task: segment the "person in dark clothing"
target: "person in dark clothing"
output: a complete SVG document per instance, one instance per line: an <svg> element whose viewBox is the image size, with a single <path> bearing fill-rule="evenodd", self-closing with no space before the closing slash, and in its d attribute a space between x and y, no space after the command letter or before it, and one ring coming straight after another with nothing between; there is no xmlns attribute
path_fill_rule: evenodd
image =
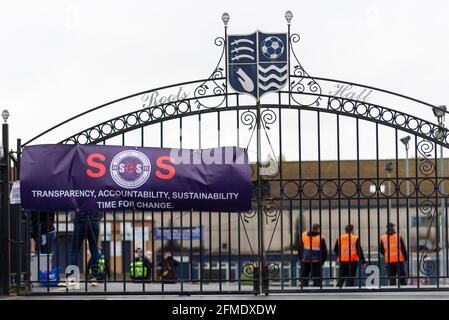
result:
<svg viewBox="0 0 449 320"><path fill-rule="evenodd" d="M43 253L50 253L54 250L55 230L54 221L55 223L55 213L53 212L37 211L39 212L30 212L31 232L31 237L35 242L36 247L36 251Z"/></svg>
<svg viewBox="0 0 449 320"><path fill-rule="evenodd" d="M395 231L395 227L394 223L388 223L386 227L386 232L381 238L379 245L379 250L382 255L384 255L390 285L396 285L396 278L399 277L400 285L407 285L407 281L404 263L407 259L407 252L405 244L402 237Z"/></svg>
<svg viewBox="0 0 449 320"><path fill-rule="evenodd" d="M31 227L30 229L31 237L34 241L35 245L35 252L43 254L52 254L55 249L55 243L56 233L54 224L55 220L55 212L37 211L30 211L30 219ZM53 255L52 262L54 266L55 258Z"/></svg>
<svg viewBox="0 0 449 320"><path fill-rule="evenodd" d="M147 257L143 254L143 250L141 248L137 248L135 251L136 256L135 257L134 261L130 264L130 274L133 281L151 280L152 276L153 267L152 263L148 257Z"/></svg>
<svg viewBox="0 0 449 320"><path fill-rule="evenodd" d="M88 262L88 267L89 273L92 278L94 278L99 281L103 281L106 277L106 275L109 280L111 277L109 265L103 253L101 246L98 246L99 257L96 264L93 260L91 256Z"/></svg>
<svg viewBox="0 0 449 320"><path fill-rule="evenodd" d="M161 267L162 276L162 280L165 282L171 283L175 283L177 279L176 270L176 268L179 264L179 262L173 258L169 252L168 251L165 255L164 259L159 264Z"/></svg>
<svg viewBox="0 0 449 320"><path fill-rule="evenodd" d="M345 234L339 236L335 244L334 248L334 252L338 255L339 267L339 278L337 284L338 287L342 287L346 283L347 286L353 286L354 280L359 262L360 262L362 268L366 267L364 254L360 244L360 240L354 233L354 228L352 224L350 224L345 227Z"/></svg>
<svg viewBox="0 0 449 320"><path fill-rule="evenodd" d="M327 248L325 239L320 232L320 224L314 224L311 230L303 232L303 233L299 242L298 254L301 265L301 281L303 287L308 287L310 276L313 280L313 286L321 286L322 280L322 266L327 258Z"/></svg>
<svg viewBox="0 0 449 320"><path fill-rule="evenodd" d="M98 261L100 257L97 242L98 244L99 230L99 222L103 217L103 213L99 212L86 213L84 212L76 212L74 220L74 228L71 248L70 263L72 265L78 265L78 257L84 240L87 239L89 247L92 263L98 265Z"/></svg>

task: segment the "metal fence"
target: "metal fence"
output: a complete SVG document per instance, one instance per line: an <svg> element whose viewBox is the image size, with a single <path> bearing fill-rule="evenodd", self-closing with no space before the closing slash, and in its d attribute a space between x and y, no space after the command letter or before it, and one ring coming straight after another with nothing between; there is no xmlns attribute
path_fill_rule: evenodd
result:
<svg viewBox="0 0 449 320"><path fill-rule="evenodd" d="M215 44L222 48L220 60L209 78L154 89L124 97L86 111L51 128L24 143L18 140L16 152L11 152L8 143L7 124L3 125L1 244L1 281L4 294L11 289L20 294L214 294L227 293L246 294L338 290L446 290L449 273L447 204L448 159L444 158L449 139L444 123L445 108L386 90L345 81L310 76L298 61L292 47L300 37L290 33L290 21L288 25L289 75L287 89L267 96L257 103L244 94L228 92L225 37L216 38ZM10 204L8 196L12 182L18 180L22 148L37 142L192 148L202 148L232 145L246 148L250 156L253 185L253 210L248 212L106 211L101 217L69 212L26 212L17 204ZM353 225L365 257L366 266L358 262L351 286L338 286L342 266L333 247L349 224ZM403 240L408 257L403 264L406 272L405 283L390 278L379 246L387 224L392 222ZM298 251L303 232L311 229L316 223L326 245L327 258L319 269L318 285L302 273L308 265L300 262ZM136 277L136 256L138 247L147 258L148 277ZM433 113L438 116L438 123L434 123ZM133 110L123 114L124 107Z"/></svg>

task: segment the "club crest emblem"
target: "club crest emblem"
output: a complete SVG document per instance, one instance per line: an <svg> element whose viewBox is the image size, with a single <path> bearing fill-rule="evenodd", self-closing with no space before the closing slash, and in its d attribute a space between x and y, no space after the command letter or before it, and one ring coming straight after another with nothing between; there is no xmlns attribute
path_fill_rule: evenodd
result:
<svg viewBox="0 0 449 320"><path fill-rule="evenodd" d="M288 54L287 33L281 33L267 34L258 31L249 35L229 35L227 40L229 80L231 87L237 92L250 94L259 100L265 93L278 91L286 84L288 76Z"/></svg>
<svg viewBox="0 0 449 320"><path fill-rule="evenodd" d="M149 178L151 170L151 164L147 156L141 152L134 150L127 150L121 152L114 157L111 163L110 168L111 176L116 183L123 188L132 189L142 186Z"/></svg>

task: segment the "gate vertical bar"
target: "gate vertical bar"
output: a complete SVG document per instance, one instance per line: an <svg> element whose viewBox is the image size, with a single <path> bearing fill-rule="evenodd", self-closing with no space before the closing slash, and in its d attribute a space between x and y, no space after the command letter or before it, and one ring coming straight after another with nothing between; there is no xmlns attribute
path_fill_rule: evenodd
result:
<svg viewBox="0 0 449 320"><path fill-rule="evenodd" d="M417 273L416 277L417 288L421 287L420 286L420 260L419 237L419 224L420 226L419 219L419 193L417 189L415 192L415 203L416 231L416 258L417 256L416 263ZM418 186L419 179L418 168L418 138L415 134L414 140L415 146L415 181L415 186Z"/></svg>
<svg viewBox="0 0 449 320"><path fill-rule="evenodd" d="M259 264L258 281L259 279L258 293L260 293L260 286L262 285L264 272L263 271L265 267L264 262L264 239L262 209L262 203L261 180L260 176L261 154L261 133L260 135L261 125L260 101L258 98L257 103L257 114L256 119L257 125L257 157L256 170L257 178L257 215L258 219L259 257Z"/></svg>
<svg viewBox="0 0 449 320"><path fill-rule="evenodd" d="M438 193L438 177L440 173L438 167L438 144L434 143L435 156L434 157L435 168L434 172L435 176L434 180L435 190L435 210L436 232L436 285L438 289L440 286L440 253L441 237L440 222L440 218L439 211L440 209Z"/></svg>
<svg viewBox="0 0 449 320"><path fill-rule="evenodd" d="M227 25L230 18L229 14L225 12L225 13L222 14L222 20L224 24L224 45L225 65L225 78L226 78L224 86L225 86L225 104L227 108L228 106L228 84L227 80L228 74L228 57L227 29Z"/></svg>
<svg viewBox="0 0 449 320"><path fill-rule="evenodd" d="M22 209L20 205L15 209L16 215L16 225L17 231L16 235L17 253L17 272L16 274L17 278L16 282L17 286L17 293L20 293L21 288L22 284L22 254L23 252L22 247L22 243L24 243L25 239L22 235ZM20 180L20 168L21 146L21 139L17 139L17 154L16 152L17 157L16 164L14 180Z"/></svg>

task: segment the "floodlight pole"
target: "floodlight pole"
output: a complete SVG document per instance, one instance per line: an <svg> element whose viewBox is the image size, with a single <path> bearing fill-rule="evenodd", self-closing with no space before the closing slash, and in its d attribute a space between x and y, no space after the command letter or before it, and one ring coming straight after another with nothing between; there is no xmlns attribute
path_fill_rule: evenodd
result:
<svg viewBox="0 0 449 320"><path fill-rule="evenodd" d="M443 147L440 143L440 169L439 176L441 176L441 182L439 186L439 190L441 194L441 221L438 228L439 236L437 240L441 245L441 249L438 253L439 260L442 261L443 268L443 275L446 268L446 262L444 258L440 259L440 252L444 257L445 245L445 234L447 233L446 226L447 215L445 203L445 190L444 167ZM437 107L433 107L432 110L438 121L438 126L443 129L438 128L434 133L434 137L441 141L444 141L445 129L444 120L447 109L446 105L442 105ZM440 221L438 211L437 213L438 222Z"/></svg>
<svg viewBox="0 0 449 320"><path fill-rule="evenodd" d="M441 249L442 255L441 259L443 267L442 269L444 275L444 270L446 270L446 262L444 258L445 242L445 235L447 231L445 228L447 216L446 218L445 195L445 191L444 168L444 162L443 147L444 146L440 145L440 176L442 177L442 181L440 185L440 191L442 196L441 201L441 222L439 228ZM445 107L440 109L442 114L437 116L439 127L445 128L444 120L445 118ZM444 134L442 134L441 140L443 140Z"/></svg>
<svg viewBox="0 0 449 320"><path fill-rule="evenodd" d="M407 143L406 148L406 176L407 180L406 187L407 196L411 195L410 194L410 181L408 180L410 176L409 173L409 146Z"/></svg>
<svg viewBox="0 0 449 320"><path fill-rule="evenodd" d="M399 140L404 144L406 153L405 172L406 170L406 196L409 197L410 195L410 184L409 177L410 179L409 166L409 146L410 136L407 136ZM410 261L413 261L413 259L411 251L409 253L409 258L407 264L407 268L409 272L409 269ZM406 208L407 212L407 216L408 218L409 210L409 206L410 208L408 197L407 199L407 206ZM409 222L407 217L407 225L409 225ZM400 231L399 229L398 232ZM408 239L408 234L407 237Z"/></svg>
<svg viewBox="0 0 449 320"><path fill-rule="evenodd" d="M391 179L392 165L391 161L390 161L385 164L385 171L387 172L388 184L388 188L387 193L388 191L387 198L388 207L387 218L388 222L390 222L391 208L391 203L390 199L391 193Z"/></svg>

